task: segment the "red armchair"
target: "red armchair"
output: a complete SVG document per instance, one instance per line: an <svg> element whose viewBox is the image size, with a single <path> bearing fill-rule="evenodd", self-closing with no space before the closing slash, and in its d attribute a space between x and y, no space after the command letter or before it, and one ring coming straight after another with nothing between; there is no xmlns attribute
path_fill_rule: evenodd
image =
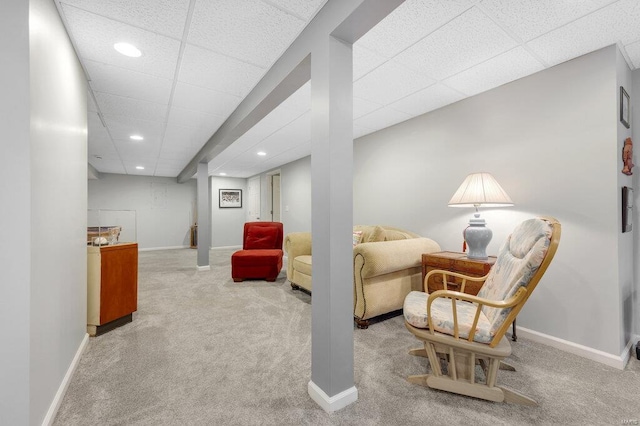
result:
<svg viewBox="0 0 640 426"><path fill-rule="evenodd" d="M234 253L231 258L232 270L232 277L234 282L240 282L246 279L264 279L271 282L275 281L282 268L282 263L283 253L282 249L283 237L283 225L279 222L249 222L244 224L243 249Z"/></svg>

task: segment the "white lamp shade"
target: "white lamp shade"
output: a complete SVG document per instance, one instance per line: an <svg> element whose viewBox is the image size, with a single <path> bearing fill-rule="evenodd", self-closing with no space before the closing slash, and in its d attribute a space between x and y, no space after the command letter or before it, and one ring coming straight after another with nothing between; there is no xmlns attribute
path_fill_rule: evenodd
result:
<svg viewBox="0 0 640 426"><path fill-rule="evenodd" d="M487 206L498 207L513 206L513 202L507 194L490 173L474 173L467 176L447 205L454 207L468 207Z"/></svg>

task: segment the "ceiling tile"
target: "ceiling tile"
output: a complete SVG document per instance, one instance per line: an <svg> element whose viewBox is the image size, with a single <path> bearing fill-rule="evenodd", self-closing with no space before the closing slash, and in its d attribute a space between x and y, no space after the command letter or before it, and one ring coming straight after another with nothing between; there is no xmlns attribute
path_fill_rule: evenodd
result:
<svg viewBox="0 0 640 426"><path fill-rule="evenodd" d="M535 58L522 47L518 47L512 50L458 74L448 79L443 81L444 84L465 94L471 96L518 79L542 70L545 67Z"/></svg>
<svg viewBox="0 0 640 426"><path fill-rule="evenodd" d="M363 47L356 43L353 47L353 77L354 82L387 61L387 58L380 55L370 50Z"/></svg>
<svg viewBox="0 0 640 426"><path fill-rule="evenodd" d="M309 21L316 13L325 4L327 0L307 0L303 1L297 0L266 0L265 2L287 10L305 20Z"/></svg>
<svg viewBox="0 0 640 426"><path fill-rule="evenodd" d="M84 63L90 78L90 85L95 92L102 92L152 102L163 104L168 104L173 83L172 80L156 77L151 75L125 69L102 63L89 60L85 60Z"/></svg>
<svg viewBox="0 0 640 426"><path fill-rule="evenodd" d="M150 158L157 159L160 152L160 143L155 143L144 141L118 140L114 140L114 144L116 147L122 158L129 160L139 158L143 158L147 159Z"/></svg>
<svg viewBox="0 0 640 426"><path fill-rule="evenodd" d="M173 151L195 150L197 152L208 140L211 137L212 133L211 129L204 126L192 127L187 127L180 125L176 122L168 123L165 131L165 135L163 141L163 148L171 149Z"/></svg>
<svg viewBox="0 0 640 426"><path fill-rule="evenodd" d="M98 160L93 158L89 158L89 163L97 170L102 173L125 174L126 172L124 167L122 163L119 159L109 160L104 160L106 159Z"/></svg>
<svg viewBox="0 0 640 426"><path fill-rule="evenodd" d="M184 83L177 83L176 86L172 105L181 108L224 117L228 117L236 108L242 99L241 97Z"/></svg>
<svg viewBox="0 0 640 426"><path fill-rule="evenodd" d="M69 27L69 32L76 45L80 58L106 63L130 70L141 72L165 78L173 78L176 68L180 45L179 41L129 25L109 19L63 4L62 8ZM118 42L127 42L132 44L142 51L142 56L137 58L126 57L114 50L113 45Z"/></svg>
<svg viewBox="0 0 640 426"><path fill-rule="evenodd" d="M633 64L634 69L635 68L639 68L640 66L640 41L633 43L626 46L625 45L625 49L629 57Z"/></svg>
<svg viewBox="0 0 640 426"><path fill-rule="evenodd" d="M554 65L618 42L625 44L631 43L640 39L640 3L636 0L619 0L619 1L596 12L584 17L531 41L527 45L549 65Z"/></svg>
<svg viewBox="0 0 640 426"><path fill-rule="evenodd" d="M153 176L160 177L176 177L179 175L183 168L179 168L163 167L157 166L153 175Z"/></svg>
<svg viewBox="0 0 640 426"><path fill-rule="evenodd" d="M189 43L204 47L235 58L264 67L270 66L292 42L305 26L305 22L270 5L259 0L236 0L232 1L198 1L195 7L188 38Z"/></svg>
<svg viewBox="0 0 640 426"><path fill-rule="evenodd" d="M111 135L115 139L127 139L134 134L143 136L145 140L152 140L159 141L162 136L163 123L141 120L121 115L113 116L105 115L103 117Z"/></svg>
<svg viewBox="0 0 640 426"><path fill-rule="evenodd" d="M356 44L367 48L389 58L396 55L454 18L474 4L476 0L407 0L396 9L375 27L362 37Z"/></svg>
<svg viewBox="0 0 640 426"><path fill-rule="evenodd" d="M188 44L185 49L178 80L190 84L204 87L236 96L245 97L267 70L205 49Z"/></svg>
<svg viewBox="0 0 640 426"><path fill-rule="evenodd" d="M118 115L127 117L131 119L136 119L149 121L164 122L166 118L167 109L167 105L150 102L98 92L96 95L96 100L101 111L105 115L118 116Z"/></svg>
<svg viewBox="0 0 640 426"><path fill-rule="evenodd" d="M414 70L425 74L437 79L443 79L462 71L515 47L517 43L490 19L478 9L474 7L397 56L395 60Z"/></svg>
<svg viewBox="0 0 640 426"><path fill-rule="evenodd" d="M101 0L62 0L61 4L69 4L93 13L161 34L181 39L184 31L189 4L189 0L111 0L107 1Z"/></svg>
<svg viewBox="0 0 640 426"><path fill-rule="evenodd" d="M518 37L523 41L528 41L577 19L602 7L612 3L617 0L591 0L569 1L547 0L525 1L501 0L483 0L480 4L482 9L494 18L496 22Z"/></svg>
<svg viewBox="0 0 640 426"><path fill-rule="evenodd" d="M414 72L406 68L392 60L384 64L354 83L354 96L367 100L387 105L392 102L435 83L434 80L425 76Z"/></svg>
<svg viewBox="0 0 640 426"><path fill-rule="evenodd" d="M226 117L211 114L207 114L196 111L180 108L174 106L171 109L167 123L173 125L196 129L209 134L200 143L202 146L209 138L220 126L224 121Z"/></svg>
<svg viewBox="0 0 640 426"><path fill-rule="evenodd" d="M411 118L410 115L396 110L389 107L385 107L375 111L358 119L354 120L354 125L371 129L378 130L388 127Z"/></svg>
<svg viewBox="0 0 640 426"><path fill-rule="evenodd" d="M356 119L372 112L383 107L383 105L363 99L358 98L354 96L353 101L353 118Z"/></svg>
<svg viewBox="0 0 640 426"><path fill-rule="evenodd" d="M403 112L412 116L417 116L442 107L460 100L464 98L464 95L452 89L441 84L436 84L406 97L390 105L393 109Z"/></svg>
<svg viewBox="0 0 640 426"><path fill-rule="evenodd" d="M152 175L155 168L155 159L149 159L145 161L141 160L142 161L124 161L124 167L127 174L132 175ZM139 166L144 167L144 170L139 170L135 168Z"/></svg>

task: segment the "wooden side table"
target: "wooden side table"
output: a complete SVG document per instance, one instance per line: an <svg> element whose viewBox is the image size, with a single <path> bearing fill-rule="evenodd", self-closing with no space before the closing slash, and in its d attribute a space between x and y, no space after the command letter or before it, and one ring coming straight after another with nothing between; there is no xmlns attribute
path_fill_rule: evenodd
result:
<svg viewBox="0 0 640 426"><path fill-rule="evenodd" d="M459 252L443 251L422 255L422 272L423 290L431 293L444 288L443 278L441 274L436 274L430 277L429 281L425 283L425 277L427 273L433 270L443 270L455 272L474 277L481 277L487 275L496 261L496 256L489 256L486 260L474 259L469 259L465 253ZM477 295L484 282L467 282L465 286L465 293L473 295ZM448 277L447 282L447 289L459 292L462 280L456 277ZM516 331L516 324L514 319L513 325L512 338L513 342L517 340Z"/></svg>

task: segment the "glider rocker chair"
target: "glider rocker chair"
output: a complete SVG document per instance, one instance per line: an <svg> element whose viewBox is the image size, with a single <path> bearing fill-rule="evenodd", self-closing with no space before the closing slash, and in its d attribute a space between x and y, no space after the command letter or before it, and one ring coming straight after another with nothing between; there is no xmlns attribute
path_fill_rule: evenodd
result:
<svg viewBox="0 0 640 426"><path fill-rule="evenodd" d="M271 282L275 281L282 268L283 258L283 252L282 248L283 238L283 224L279 222L248 222L244 224L243 250L236 251L232 256L231 260L232 268L232 277L234 282L240 282L246 279L263 279Z"/></svg>
<svg viewBox="0 0 640 426"><path fill-rule="evenodd" d="M425 278L425 283L432 274L443 274L443 283L447 282L446 276L456 276L463 279L460 292L443 289L430 294L414 291L407 296L404 303L405 324L408 330L424 343L424 348L414 349L408 352L413 355L427 357L431 368L431 374L409 376L408 381L415 384L496 402L512 402L527 405L538 405L534 400L515 391L496 385L498 369L516 370L501 361L511 354L511 346L504 334L518 314L545 272L556 252L561 232L560 223L554 218L543 217L523 221L507 239L499 251L496 263L486 277L474 278L447 271L431 271ZM486 280L477 296L462 293L467 281ZM484 376L480 373L476 379L476 365L480 366Z"/></svg>

